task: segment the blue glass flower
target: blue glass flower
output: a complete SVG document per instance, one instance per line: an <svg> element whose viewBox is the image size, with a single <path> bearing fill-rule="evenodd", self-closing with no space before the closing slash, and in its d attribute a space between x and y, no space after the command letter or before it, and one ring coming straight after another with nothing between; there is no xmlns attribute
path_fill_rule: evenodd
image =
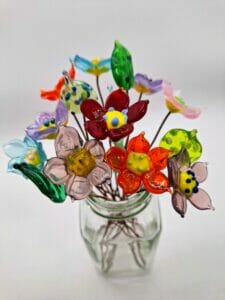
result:
<svg viewBox="0 0 225 300"><path fill-rule="evenodd" d="M8 172L11 172L16 173L21 175L22 173L18 170L14 168L14 164L19 164L23 162L33 165L39 169L43 168L44 163L47 159L46 155L42 147L41 143L34 140L30 137L26 136L23 141L16 139L12 140L7 144L3 146L3 147L5 154L11 158L8 164Z"/></svg>
<svg viewBox="0 0 225 300"><path fill-rule="evenodd" d="M72 62L75 66L77 68L84 72L89 73L93 75L98 76L104 73L109 71L111 68L111 58L103 59L96 58L92 60L88 60L78 55L74 55L76 56L72 59Z"/></svg>

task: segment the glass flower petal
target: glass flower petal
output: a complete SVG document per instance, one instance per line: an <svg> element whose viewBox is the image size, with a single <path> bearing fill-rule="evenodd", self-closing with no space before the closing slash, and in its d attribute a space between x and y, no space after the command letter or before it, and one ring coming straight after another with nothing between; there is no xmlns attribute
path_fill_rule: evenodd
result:
<svg viewBox="0 0 225 300"><path fill-rule="evenodd" d="M139 101L130 106L128 110L128 121L132 123L132 122L136 122L143 118L147 111L148 106L149 102L148 100L142 100L140 101Z"/></svg>
<svg viewBox="0 0 225 300"><path fill-rule="evenodd" d="M67 155L77 147L80 147L82 143L79 134L76 129L72 127L60 126L59 129L59 131L55 140L55 145L57 157L61 158L65 158Z"/></svg>
<svg viewBox="0 0 225 300"><path fill-rule="evenodd" d="M175 191L177 192L173 193L172 198L172 204L175 211L181 215L181 217L184 217L185 214L187 209L187 201L186 196L179 192L179 191Z"/></svg>
<svg viewBox="0 0 225 300"><path fill-rule="evenodd" d="M92 170L88 176L88 178L91 184L95 186L97 186L111 179L111 170L109 166L104 162L99 162L96 167Z"/></svg>
<svg viewBox="0 0 225 300"><path fill-rule="evenodd" d="M82 102L81 107L80 106L81 111L84 115L86 117L90 120L94 120L100 118L104 115L105 112L102 106L95 100L90 99Z"/></svg>
<svg viewBox="0 0 225 300"><path fill-rule="evenodd" d="M26 147L25 143L20 140L14 139L15 140L11 140L8 144L3 145L3 147L5 154L11 158L17 157L20 156L25 155L26 151L27 151L27 147Z"/></svg>
<svg viewBox="0 0 225 300"><path fill-rule="evenodd" d="M141 177L126 169L122 171L121 171L118 176L117 178L117 182L121 187L123 190L124 194L129 195L127 194L132 194L136 192L137 192L140 187L141 183Z"/></svg>
<svg viewBox="0 0 225 300"><path fill-rule="evenodd" d="M48 178L54 183L57 184L61 184L66 183L66 182L69 178L69 176L66 165L65 166L65 161L59 158L57 158L55 157L48 160L48 162L44 168L43 171Z"/></svg>
<svg viewBox="0 0 225 300"><path fill-rule="evenodd" d="M170 153L169 151L165 149L160 147L158 147L151 149L148 153L151 159L152 165L153 163L153 168L159 170L164 169L167 165L168 158Z"/></svg>
<svg viewBox="0 0 225 300"><path fill-rule="evenodd" d="M98 62L99 69L100 68L104 68L110 70L111 68L111 58L106 58L108 59L103 59Z"/></svg>
<svg viewBox="0 0 225 300"><path fill-rule="evenodd" d="M133 124L129 124L129 123L117 129L113 129L108 132L108 136L110 137L112 141L118 141L118 140L123 138L127 136L132 133L132 132L134 128L133 129Z"/></svg>
<svg viewBox="0 0 225 300"><path fill-rule="evenodd" d="M168 191L169 189L169 184L168 179L164 174L159 171L156 171L152 170L154 171L144 174L143 178L143 182L145 189L151 193L158 194L160 194Z"/></svg>
<svg viewBox="0 0 225 300"><path fill-rule="evenodd" d="M84 177L75 176L73 181L69 188L68 190L67 188L67 193L71 198L73 200L80 200L85 198L90 194L92 189L92 185L88 179Z"/></svg>
<svg viewBox="0 0 225 300"><path fill-rule="evenodd" d="M105 107L106 111L107 110L111 107L115 108L114 109L114 110L121 111L124 109L127 109L129 105L129 98L128 94L121 89L117 89L111 93L110 94L106 100Z"/></svg>
<svg viewBox="0 0 225 300"><path fill-rule="evenodd" d="M97 163L102 162L104 158L105 152L103 145L101 142L93 139L94 140L89 140L84 146L85 149L89 150L92 155L94 156L95 160Z"/></svg>
<svg viewBox="0 0 225 300"><path fill-rule="evenodd" d="M94 120L86 121L85 124L85 128L90 134L92 136L95 138L100 140L104 140L107 136L108 135L106 126L105 121L100 119L101 120Z"/></svg>
<svg viewBox="0 0 225 300"><path fill-rule="evenodd" d="M206 180L208 175L208 172L207 163L199 162L197 162L192 165L192 170L195 174L196 180L200 183Z"/></svg>
<svg viewBox="0 0 225 300"><path fill-rule="evenodd" d="M199 188L197 193L192 194L192 195L189 199L189 200L192 204L194 206L198 209L203 210L209 209L213 209L214 210L211 199L207 192L200 188Z"/></svg>
<svg viewBox="0 0 225 300"><path fill-rule="evenodd" d="M108 151L107 151L105 156L106 160L106 161L111 168L117 170L121 170L125 168L126 166L127 152L125 149L118 147L110 147Z"/></svg>
<svg viewBox="0 0 225 300"><path fill-rule="evenodd" d="M74 65L79 69L84 72L87 72L89 68L93 68L94 67L93 63L85 58L78 55L75 55L75 56L73 60Z"/></svg>
<svg viewBox="0 0 225 300"><path fill-rule="evenodd" d="M138 135L134 137L131 139L130 140L128 144L128 152L130 151L134 152L143 153L147 153L149 151L150 145L148 141L146 140L144 136L146 134L143 132Z"/></svg>

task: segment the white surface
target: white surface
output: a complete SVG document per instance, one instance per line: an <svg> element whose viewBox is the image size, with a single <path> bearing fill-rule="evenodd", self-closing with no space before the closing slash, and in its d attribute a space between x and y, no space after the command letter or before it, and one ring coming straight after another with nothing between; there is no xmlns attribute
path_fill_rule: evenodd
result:
<svg viewBox="0 0 225 300"><path fill-rule="evenodd" d="M149 299L184 300L189 299L220 300L225 299L225 235L224 150L225 108L224 96L225 34L225 4L223 0L206 1L200 0L182 1L178 0L168 1L106 1L102 0L84 1L22 0L18 1L0 0L0 78L1 144L13 138L22 138L24 128L30 123L37 112L51 108L55 105L39 100L38 92L40 88L51 88L62 70L68 67L68 57L77 53L86 57L107 56L112 52L114 38L122 41L132 52L136 71L170 80L183 94L193 104L197 104L203 108L202 116L198 120L190 121L180 116L172 116L161 133L173 127L197 128L204 147L202 160L209 161L209 177L204 187L211 195L216 208L215 212L207 211L198 211L189 205L186 219L181 219L172 209L168 195L162 195L161 203L164 228L152 272L148 276L126 281L111 281L97 275L79 235L78 216L78 203L72 204L68 201L61 205L54 205L38 192L31 184L20 177L5 173L7 159L1 151L0 252L0 300L36 300L105 299L142 300ZM149 112L149 117L139 123L137 130L144 128L151 139L166 111L163 105L162 95L153 96ZM91 81L90 77L78 72L78 77ZM113 80L107 75L105 79L109 84Z"/></svg>

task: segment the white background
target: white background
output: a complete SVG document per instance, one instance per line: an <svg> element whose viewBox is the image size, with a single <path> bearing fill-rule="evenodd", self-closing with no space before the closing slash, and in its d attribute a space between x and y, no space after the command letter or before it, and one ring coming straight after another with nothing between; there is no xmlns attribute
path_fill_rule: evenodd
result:
<svg viewBox="0 0 225 300"><path fill-rule="evenodd" d="M38 191L29 181L25 181L22 177L6 173L7 159L1 150L0 231L0 300L24 300L119 299L127 300L138 299L195 300L200 299L225 300L225 233L224 150L225 110L224 88L225 72L225 0L206 1L202 0L143 1L69 0L58 1L38 0L0 0L0 115L1 145L13 138L23 138L23 130L34 118L37 112L45 110L54 110L55 104L39 99L39 88L52 88L62 70L69 68L68 58L76 53L88 58L99 56L107 57L111 54L114 39L118 39L129 48L133 56L135 71L169 80L173 83L174 87L182 90L182 94L191 104L201 106L203 111L199 119L191 121L179 115L173 115L163 129L162 134L170 128L181 127L188 129L199 128L199 136L204 148L202 161L209 161L209 178L202 186L211 194L216 211L198 211L189 204L186 218L182 219L174 212L168 195L163 195L160 200L164 227L152 272L147 276L131 280L113 281L100 276L96 273L79 234L78 217L78 203L71 204L69 200L61 205L53 204ZM152 96L148 116L136 126L137 132L144 129L151 140L166 111L162 95ZM101 79L105 95L107 84L114 83L109 74ZM93 78L78 72L76 77L93 83Z"/></svg>

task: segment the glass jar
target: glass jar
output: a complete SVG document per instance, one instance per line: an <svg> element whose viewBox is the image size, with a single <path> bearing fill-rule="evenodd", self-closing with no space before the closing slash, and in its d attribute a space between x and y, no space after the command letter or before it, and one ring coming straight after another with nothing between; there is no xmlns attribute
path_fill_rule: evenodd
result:
<svg viewBox="0 0 225 300"><path fill-rule="evenodd" d="M80 202L80 227L82 237L86 245L90 255L93 259L98 269L105 274L122 276L135 275L142 273L149 269L155 253L162 227L161 222L161 217L159 204L157 196L149 194L148 192L144 191L131 196L126 200L118 202L114 201L106 201L101 198L88 198Z"/></svg>

